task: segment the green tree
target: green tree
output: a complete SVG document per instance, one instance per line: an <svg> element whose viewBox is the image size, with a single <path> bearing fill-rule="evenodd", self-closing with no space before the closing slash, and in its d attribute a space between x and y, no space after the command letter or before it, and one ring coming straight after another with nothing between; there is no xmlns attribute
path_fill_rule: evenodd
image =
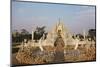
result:
<svg viewBox="0 0 100 67"><path fill-rule="evenodd" d="M88 37L89 37L93 40L95 40L96 36L96 29L89 29L88 33Z"/></svg>
<svg viewBox="0 0 100 67"><path fill-rule="evenodd" d="M44 34L46 34L45 29L47 27L44 26L42 27L37 27L34 33L34 38L35 40L39 40L43 35Z"/></svg>

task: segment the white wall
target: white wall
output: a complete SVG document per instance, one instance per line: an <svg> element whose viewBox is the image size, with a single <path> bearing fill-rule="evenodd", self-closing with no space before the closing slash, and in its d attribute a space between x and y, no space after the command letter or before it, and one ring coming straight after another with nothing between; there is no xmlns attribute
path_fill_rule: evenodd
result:
<svg viewBox="0 0 100 67"><path fill-rule="evenodd" d="M0 67L9 67L10 63L10 0L0 0ZM51 66L56 67L77 67L75 66L79 67L83 67L87 66L92 67L98 67L100 62L100 51L99 53L100 49L100 40L99 42L100 38L100 29L99 31L100 23L100 4L99 6L100 0L32 0L34 1L49 2L63 3L78 4L86 4L93 5L97 5L97 18L96 16L97 21L96 26L97 24L96 28L97 26L97 61L95 62L86 62L82 63L84 62L80 63L73 63L59 64L47 65L43 65L33 66L36 67L53 67Z"/></svg>

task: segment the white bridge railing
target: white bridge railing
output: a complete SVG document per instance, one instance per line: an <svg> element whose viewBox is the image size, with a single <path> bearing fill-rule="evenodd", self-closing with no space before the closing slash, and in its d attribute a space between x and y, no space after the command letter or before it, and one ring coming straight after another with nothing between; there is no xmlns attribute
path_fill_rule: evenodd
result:
<svg viewBox="0 0 100 67"><path fill-rule="evenodd" d="M30 46L34 46L32 47L36 46L40 48L42 52L44 50L43 47L44 46L54 46L54 41L52 40L53 41L44 40L40 39L40 41L39 39L36 43L35 40L29 41L26 43L25 42L20 45L19 47L23 47L23 46L25 47ZM95 41L91 41L85 40L81 41L77 39L71 39L73 40L66 41L65 46L68 45L74 45L75 46L74 49L76 50L78 47L80 45L84 47L84 44L88 49L91 45L95 45Z"/></svg>

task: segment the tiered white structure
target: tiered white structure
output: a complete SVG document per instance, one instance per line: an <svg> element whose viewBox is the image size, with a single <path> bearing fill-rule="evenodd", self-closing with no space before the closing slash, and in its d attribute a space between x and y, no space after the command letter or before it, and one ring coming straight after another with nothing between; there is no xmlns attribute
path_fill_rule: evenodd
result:
<svg viewBox="0 0 100 67"><path fill-rule="evenodd" d="M42 46L54 46L54 43L57 37L58 32L60 31L60 34L64 41L66 47L66 45L72 45L73 44L72 40L73 42L73 39L71 35L67 29L65 27L63 23L63 21L62 23L59 19L59 22L55 25L57 26L53 26L55 27L49 32L48 33L47 37L44 41L44 36L37 42L39 43L35 43L33 39L33 30L32 33L32 45L34 46L38 46L42 49L40 50L43 50Z"/></svg>

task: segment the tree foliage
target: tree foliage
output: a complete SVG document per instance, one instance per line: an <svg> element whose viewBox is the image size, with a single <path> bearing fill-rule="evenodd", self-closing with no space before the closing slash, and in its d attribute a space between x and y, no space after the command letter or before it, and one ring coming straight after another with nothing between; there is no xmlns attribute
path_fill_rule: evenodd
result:
<svg viewBox="0 0 100 67"><path fill-rule="evenodd" d="M37 27L35 31L34 32L34 38L35 40L39 40L44 34L46 39L46 34L47 34L45 30L46 27L44 26L42 27Z"/></svg>

